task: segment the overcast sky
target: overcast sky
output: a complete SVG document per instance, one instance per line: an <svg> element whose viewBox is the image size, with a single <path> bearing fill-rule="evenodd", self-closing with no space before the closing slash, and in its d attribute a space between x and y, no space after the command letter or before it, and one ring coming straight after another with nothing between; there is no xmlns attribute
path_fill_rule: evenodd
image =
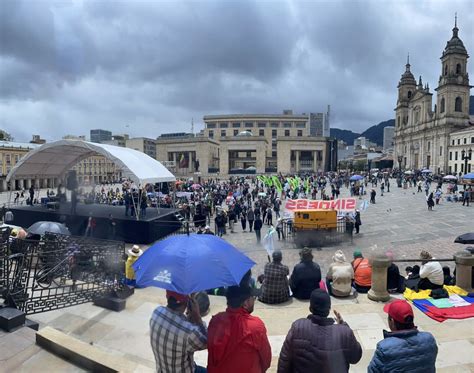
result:
<svg viewBox="0 0 474 373"><path fill-rule="evenodd" d="M359 131L394 116L398 81L405 68L407 51L416 80L421 74L433 90L436 86L441 68L439 58L452 33L454 13L458 13L459 34L470 54L474 56L474 0L394 1L241 1L231 0L209 1L83 1L1 0L0 5L0 128L9 132L19 141L29 141L32 134L39 134L49 141L69 134L89 136L89 129L101 128L134 136L157 137L160 133L190 131L193 117L196 131L203 129L203 115L245 113L279 113L284 109L293 109L295 113L322 112L330 103L332 114L331 126ZM474 85L474 62L472 57L468 68Z"/></svg>

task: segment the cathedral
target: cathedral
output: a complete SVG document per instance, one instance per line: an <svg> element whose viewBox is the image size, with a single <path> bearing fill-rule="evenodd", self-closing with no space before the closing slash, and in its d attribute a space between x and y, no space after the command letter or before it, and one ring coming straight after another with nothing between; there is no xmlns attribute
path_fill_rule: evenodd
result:
<svg viewBox="0 0 474 373"><path fill-rule="evenodd" d="M448 164L448 150L450 134L469 127L469 108L470 88L467 67L468 54L462 40L458 37L459 30L455 21L452 37L447 43L441 57L441 72L436 90L436 102L433 108L431 91L428 84L423 84L421 75L417 83L410 69L409 58L407 61L406 70L401 77L398 86L398 98L395 110L394 157L395 165L399 162L402 169L418 170L426 168L431 169L434 173L445 174L449 173Z"/></svg>

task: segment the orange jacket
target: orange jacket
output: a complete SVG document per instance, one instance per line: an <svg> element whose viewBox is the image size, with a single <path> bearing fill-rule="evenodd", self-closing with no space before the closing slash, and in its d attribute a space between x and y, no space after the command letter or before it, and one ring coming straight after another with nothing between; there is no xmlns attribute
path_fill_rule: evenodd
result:
<svg viewBox="0 0 474 373"><path fill-rule="evenodd" d="M354 270L354 280L357 285L366 287L370 287L371 283L372 269L367 258L356 258L352 263Z"/></svg>

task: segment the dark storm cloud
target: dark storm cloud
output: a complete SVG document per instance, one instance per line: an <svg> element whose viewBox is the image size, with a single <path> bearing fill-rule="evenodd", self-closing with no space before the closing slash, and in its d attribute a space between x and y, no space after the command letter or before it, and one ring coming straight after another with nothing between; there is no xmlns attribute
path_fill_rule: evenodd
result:
<svg viewBox="0 0 474 373"><path fill-rule="evenodd" d="M163 132L189 130L192 117L198 125L206 114L229 113L275 113L290 107L296 112L324 111L331 103L333 126L361 131L371 125L393 117L393 108L396 102L396 86L404 67L407 51L411 54L412 70L417 78L419 74L435 89L440 69L439 58L446 42L450 38L454 12L459 14L460 35L469 51L473 50L474 1L319 1L315 2L269 1L159 1L30 1L1 1L0 11L0 126L22 140L27 140L34 131L51 140L68 133L85 134L93 127L110 129L117 133L129 132L133 135L154 137Z"/></svg>

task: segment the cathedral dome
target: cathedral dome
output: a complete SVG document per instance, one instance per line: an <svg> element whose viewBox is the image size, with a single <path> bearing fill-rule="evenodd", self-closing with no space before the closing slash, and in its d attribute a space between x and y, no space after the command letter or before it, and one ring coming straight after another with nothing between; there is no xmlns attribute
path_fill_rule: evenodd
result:
<svg viewBox="0 0 474 373"><path fill-rule="evenodd" d="M452 39L448 41L446 46L443 52L443 57L449 54L458 54L467 55L467 51L462 41L458 36L458 32L459 30L456 25L453 29L453 34Z"/></svg>
<svg viewBox="0 0 474 373"><path fill-rule="evenodd" d="M408 62L406 65L406 70L402 75L400 81L400 85L416 85L416 81L413 75L410 70L410 65Z"/></svg>

